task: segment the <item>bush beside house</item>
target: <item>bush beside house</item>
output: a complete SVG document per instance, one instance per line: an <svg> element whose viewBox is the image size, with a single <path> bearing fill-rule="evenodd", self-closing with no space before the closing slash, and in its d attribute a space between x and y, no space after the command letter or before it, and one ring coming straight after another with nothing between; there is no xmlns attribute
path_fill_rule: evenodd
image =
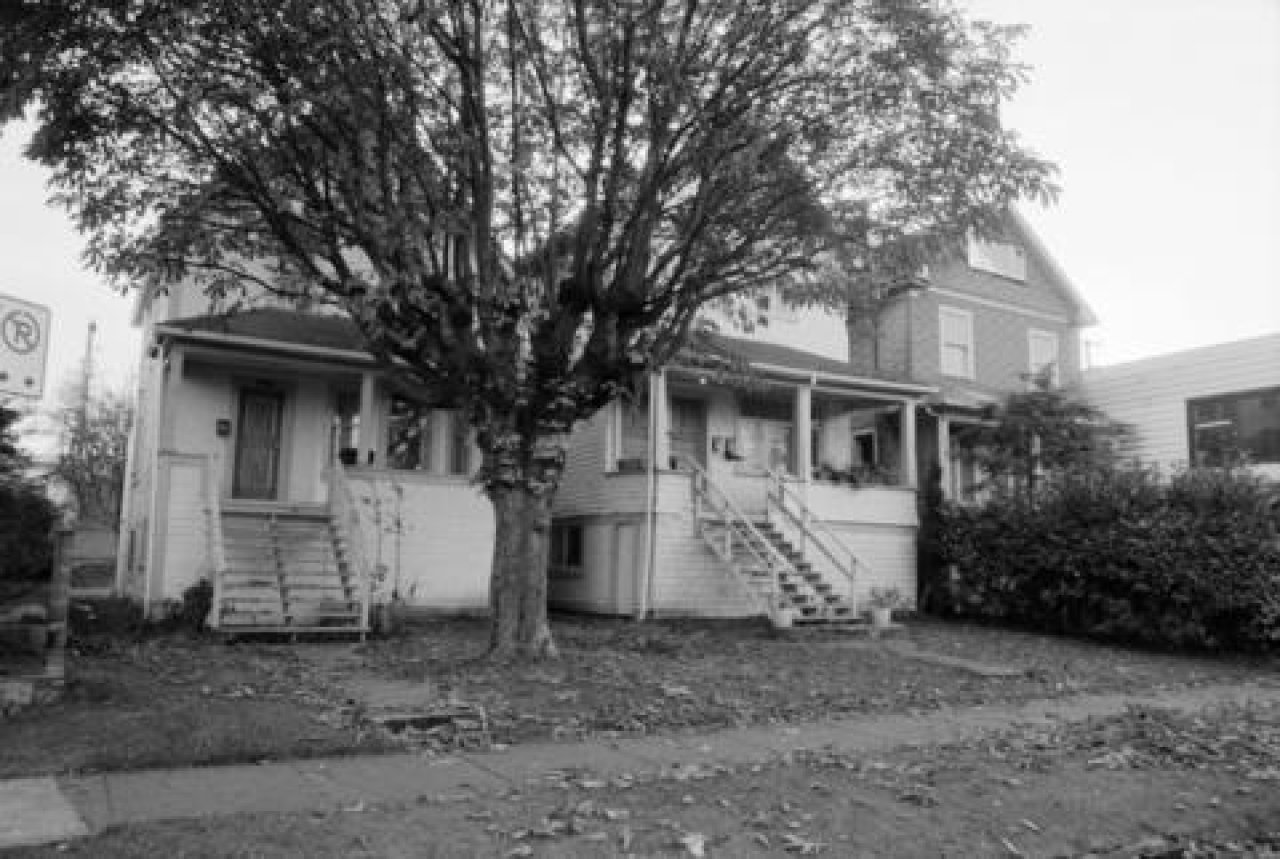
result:
<svg viewBox="0 0 1280 859"><path fill-rule="evenodd" d="M947 611L964 616L1084 636L1174 647L1256 649L1280 645L1280 544L1277 537L1276 489L1243 472L1193 470L1162 481L1154 471L1131 468L1099 470L1058 478L1033 495L1001 494L978 509L945 505L939 510L934 537L938 560L950 566L951 577L942 600Z"/></svg>

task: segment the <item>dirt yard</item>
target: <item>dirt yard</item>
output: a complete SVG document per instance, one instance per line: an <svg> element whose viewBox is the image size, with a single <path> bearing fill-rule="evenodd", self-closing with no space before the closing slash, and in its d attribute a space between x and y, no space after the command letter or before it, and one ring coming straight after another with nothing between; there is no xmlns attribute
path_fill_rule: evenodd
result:
<svg viewBox="0 0 1280 859"><path fill-rule="evenodd" d="M955 624L922 621L911 624L905 639L922 649L1015 668L1013 676L987 677L906 658L877 644L830 635L779 637L755 623L651 622L561 619L554 625L564 658L539 666L497 666L478 661L487 631L480 621L451 621L422 625L403 637L357 645L227 644L172 635L133 643L87 642L69 659L70 685L63 703L29 710L0 726L0 777L254 761L402 749L449 751L448 735L389 735L368 719L373 711L463 703L484 707L495 743L715 729L733 725L786 722L862 713L908 713L1093 691L1135 691L1257 679L1280 681L1280 667L1271 662L1164 655Z"/></svg>

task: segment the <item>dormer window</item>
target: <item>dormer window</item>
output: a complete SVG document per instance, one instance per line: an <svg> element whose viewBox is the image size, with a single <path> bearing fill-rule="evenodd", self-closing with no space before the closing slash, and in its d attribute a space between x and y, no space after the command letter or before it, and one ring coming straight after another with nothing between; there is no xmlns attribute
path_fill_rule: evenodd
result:
<svg viewBox="0 0 1280 859"><path fill-rule="evenodd" d="M982 240L970 234L967 245L967 258L969 266L974 270L987 272L1022 283L1027 281L1027 265L1025 248L1014 243Z"/></svg>

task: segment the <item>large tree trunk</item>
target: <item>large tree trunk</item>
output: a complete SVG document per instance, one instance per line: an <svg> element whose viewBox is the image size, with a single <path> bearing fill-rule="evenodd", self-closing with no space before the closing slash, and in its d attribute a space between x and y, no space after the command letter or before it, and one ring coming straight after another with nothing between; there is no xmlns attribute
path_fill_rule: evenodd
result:
<svg viewBox="0 0 1280 859"><path fill-rule="evenodd" d="M535 492L526 486L491 488L488 493L494 508L496 529L490 589L491 630L489 656L499 659L544 659L558 656L547 618L547 569L551 522L551 492Z"/></svg>

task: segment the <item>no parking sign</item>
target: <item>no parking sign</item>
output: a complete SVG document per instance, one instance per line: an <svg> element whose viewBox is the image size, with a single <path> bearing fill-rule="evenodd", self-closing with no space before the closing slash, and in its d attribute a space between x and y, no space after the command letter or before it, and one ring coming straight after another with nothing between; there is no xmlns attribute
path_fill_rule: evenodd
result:
<svg viewBox="0 0 1280 859"><path fill-rule="evenodd" d="M0 395L13 395L40 398L43 394L51 315L47 307L0 294Z"/></svg>

